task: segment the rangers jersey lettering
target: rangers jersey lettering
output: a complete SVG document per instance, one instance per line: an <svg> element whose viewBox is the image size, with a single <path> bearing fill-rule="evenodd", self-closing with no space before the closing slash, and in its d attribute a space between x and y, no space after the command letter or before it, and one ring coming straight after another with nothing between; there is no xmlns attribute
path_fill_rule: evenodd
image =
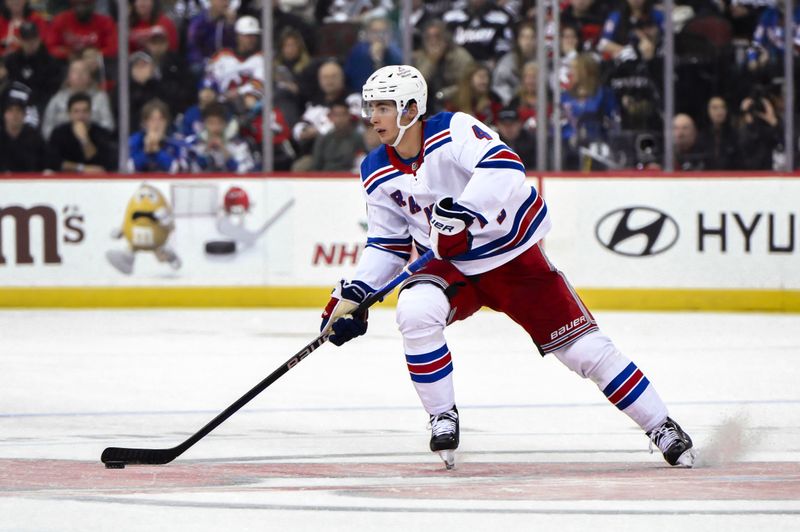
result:
<svg viewBox="0 0 800 532"><path fill-rule="evenodd" d="M429 221L433 203L444 197L453 197L457 207L473 215L476 220L470 228L473 238L471 251L451 262L464 274L473 275L493 269L511 260L538 242L550 229L550 221L544 201L534 188L526 182L525 169L518 155L500 140L497 134L486 125L465 113L438 113L423 123L423 138L419 155L410 161L401 159L394 148L384 145L374 149L361 164L361 180L367 205L369 231L366 246L355 277L375 287L383 284L400 270L409 258L414 243L423 248L429 247Z"/></svg>

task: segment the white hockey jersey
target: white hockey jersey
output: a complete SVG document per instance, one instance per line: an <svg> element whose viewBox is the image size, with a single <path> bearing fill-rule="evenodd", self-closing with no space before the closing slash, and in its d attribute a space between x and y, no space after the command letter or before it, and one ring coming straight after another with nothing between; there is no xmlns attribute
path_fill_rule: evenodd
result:
<svg viewBox="0 0 800 532"><path fill-rule="evenodd" d="M376 288L384 284L403 267L410 257L413 243L421 250L429 247L429 220L433 204L444 197L452 197L456 204L477 218L469 229L473 237L471 251L451 262L466 275L475 275L495 268L511 260L535 244L547 233L551 224L544 201L534 188L526 183L524 166L516 153L503 143L492 129L467 114L442 112L424 121L422 145L419 156L414 160L401 160L394 148L384 145L372 151L361 164L361 179L367 204L368 234L366 247L354 277Z"/></svg>
<svg viewBox="0 0 800 532"><path fill-rule="evenodd" d="M265 79L263 54L259 52L253 54L246 58L240 58L231 49L223 49L216 53L206 66L206 77L217 83L222 93L235 88L241 90L253 81L257 81L256 87L262 87Z"/></svg>

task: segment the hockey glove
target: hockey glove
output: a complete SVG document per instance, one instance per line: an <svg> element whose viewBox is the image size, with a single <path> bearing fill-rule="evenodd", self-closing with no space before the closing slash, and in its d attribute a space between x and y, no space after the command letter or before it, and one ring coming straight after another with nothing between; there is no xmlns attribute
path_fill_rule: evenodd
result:
<svg viewBox="0 0 800 532"><path fill-rule="evenodd" d="M448 259L456 257L470 250L472 241L472 236L468 230L474 220L473 216L466 212L455 207L452 198L447 197L440 200L434 205L430 220L430 244L437 259Z"/></svg>
<svg viewBox="0 0 800 532"><path fill-rule="evenodd" d="M337 284L332 292L331 298L322 314L321 333L330 333L328 340L335 345L340 346L346 342L364 334L367 330L368 310L356 315L351 314L374 290L368 285L360 281L348 282L342 278Z"/></svg>

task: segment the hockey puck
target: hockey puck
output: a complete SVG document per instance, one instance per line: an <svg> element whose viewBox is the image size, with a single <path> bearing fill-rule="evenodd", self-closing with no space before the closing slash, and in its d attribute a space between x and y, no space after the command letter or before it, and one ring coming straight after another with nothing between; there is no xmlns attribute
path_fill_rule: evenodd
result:
<svg viewBox="0 0 800 532"><path fill-rule="evenodd" d="M209 241L205 243L205 249L206 253L216 255L230 254L236 252L236 245L235 241L222 240L218 241Z"/></svg>
<svg viewBox="0 0 800 532"><path fill-rule="evenodd" d="M125 463L123 462L108 462L104 464L107 469L124 469L125 467Z"/></svg>

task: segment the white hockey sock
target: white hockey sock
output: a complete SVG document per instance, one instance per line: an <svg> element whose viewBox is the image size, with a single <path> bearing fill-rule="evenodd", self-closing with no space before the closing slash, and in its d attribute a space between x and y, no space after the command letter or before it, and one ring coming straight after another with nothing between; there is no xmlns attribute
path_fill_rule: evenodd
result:
<svg viewBox="0 0 800 532"><path fill-rule="evenodd" d="M556 357L568 367L583 377L592 380L599 388L610 402L625 413L647 433L658 426L667 418L667 409L654 387L634 363L622 355L610 339L597 330L582 337L573 344L552 352Z"/></svg>
<svg viewBox="0 0 800 532"><path fill-rule="evenodd" d="M399 296L397 310L397 324L403 336L405 354L411 379L425 409L430 414L438 414L448 410L455 404L451 355L445 341L444 330L450 306L448 301L441 289L429 283L420 283L403 290Z"/></svg>

